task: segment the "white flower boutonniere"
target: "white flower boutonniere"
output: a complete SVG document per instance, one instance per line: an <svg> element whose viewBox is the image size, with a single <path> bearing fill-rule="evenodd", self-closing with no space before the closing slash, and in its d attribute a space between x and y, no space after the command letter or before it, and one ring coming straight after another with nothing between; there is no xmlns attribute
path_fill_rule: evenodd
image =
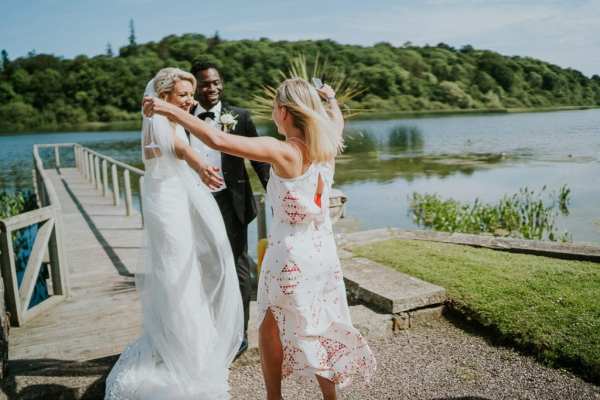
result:
<svg viewBox="0 0 600 400"><path fill-rule="evenodd" d="M229 133L233 131L236 127L238 122L237 119L239 117L231 112L227 111L227 112L222 113L219 119L220 124L223 128L223 130Z"/></svg>

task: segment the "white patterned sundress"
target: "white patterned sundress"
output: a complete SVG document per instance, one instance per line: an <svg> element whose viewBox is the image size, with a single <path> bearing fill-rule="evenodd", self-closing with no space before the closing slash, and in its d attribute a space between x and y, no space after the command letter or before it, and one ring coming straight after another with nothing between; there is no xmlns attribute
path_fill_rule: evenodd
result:
<svg viewBox="0 0 600 400"><path fill-rule="evenodd" d="M333 181L333 168L328 164L312 164L302 176L290 179L279 177L272 168L267 188L267 196L274 212L268 236L268 247L264 260L259 282L258 297L258 327L264 318L266 312L269 308L277 322L284 353L282 371L284 377L292 376L301 380L315 381L315 374L332 380L338 388L347 387L356 375L368 382L375 371L376 362L366 341L358 331L353 327L346 298L346 292L329 214L329 195ZM320 207L314 199L320 174L323 184Z"/></svg>

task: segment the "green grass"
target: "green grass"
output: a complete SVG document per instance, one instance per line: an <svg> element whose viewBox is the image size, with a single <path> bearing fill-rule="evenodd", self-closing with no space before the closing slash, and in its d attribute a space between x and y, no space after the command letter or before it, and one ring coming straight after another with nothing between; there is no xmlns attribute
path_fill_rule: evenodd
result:
<svg viewBox="0 0 600 400"><path fill-rule="evenodd" d="M400 271L446 288L453 308L463 315L492 330L498 338L535 355L538 359L551 366L569 368L589 380L600 382L600 265L590 262L563 260L545 257L519 254L434 242L391 240L353 248L354 255L364 257L390 266Z"/></svg>

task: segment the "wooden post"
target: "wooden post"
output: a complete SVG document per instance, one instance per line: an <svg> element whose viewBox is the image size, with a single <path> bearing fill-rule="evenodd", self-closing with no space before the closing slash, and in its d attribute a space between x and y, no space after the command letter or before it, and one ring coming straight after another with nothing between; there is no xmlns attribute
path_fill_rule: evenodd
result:
<svg viewBox="0 0 600 400"><path fill-rule="evenodd" d="M254 198L257 209L257 230L258 242L262 239L267 237L266 215L265 210L265 200L263 194L254 194Z"/></svg>
<svg viewBox="0 0 600 400"><path fill-rule="evenodd" d="M130 173L128 169L124 169L124 183L125 193L126 215L131 217L132 213L132 197L131 190Z"/></svg>
<svg viewBox="0 0 600 400"><path fill-rule="evenodd" d="M41 206L41 202L40 195L38 187L38 182L37 171L35 167L32 170L32 181L33 185L34 193L36 197L36 202L39 209ZM35 159L34 162L35 164Z"/></svg>
<svg viewBox="0 0 600 400"><path fill-rule="evenodd" d="M81 155L83 163L82 168L83 168L82 173L83 176L87 181L89 172L88 169L88 163L87 154L85 150L85 149L82 148L81 151Z"/></svg>
<svg viewBox="0 0 600 400"><path fill-rule="evenodd" d="M89 153L89 159L90 175L90 179L89 179L93 186L94 184L95 186L95 175L94 162L94 158L95 156L93 154Z"/></svg>
<svg viewBox="0 0 600 400"><path fill-rule="evenodd" d="M76 146L73 146L73 150L75 166L76 169L79 169L78 157L77 150Z"/></svg>
<svg viewBox="0 0 600 400"><path fill-rule="evenodd" d="M118 177L117 165L116 164L112 164L111 168L112 182L113 204L114 206L118 206L120 202L119 184Z"/></svg>
<svg viewBox="0 0 600 400"><path fill-rule="evenodd" d="M79 146L75 146L74 148L76 156L76 165L78 170L81 175L82 172L82 168L83 168L82 164L81 149Z"/></svg>
<svg viewBox="0 0 600 400"><path fill-rule="evenodd" d="M56 168L60 168L60 147L58 146L54 146L55 160L55 166Z"/></svg>
<svg viewBox="0 0 600 400"><path fill-rule="evenodd" d="M19 326L20 324L20 304L18 304L20 298L15 268L14 252L12 242L12 231L9 229L0 221L1 236L0 239L0 256L2 271L2 275L7 295L5 296L7 301L6 307L10 315L12 325Z"/></svg>
<svg viewBox="0 0 600 400"><path fill-rule="evenodd" d="M85 166L85 177L88 182L91 178L90 163L89 153L88 152L84 150Z"/></svg>
<svg viewBox="0 0 600 400"><path fill-rule="evenodd" d="M66 263L66 259L63 254L62 239L62 223L60 211L57 207L53 207L54 219L55 223L48 244L53 292L54 295L61 295L68 296L68 290L67 277L68 269Z"/></svg>
<svg viewBox="0 0 600 400"><path fill-rule="evenodd" d="M102 191L103 196L106 197L108 194L108 173L107 162L106 160L102 160L102 180L103 184Z"/></svg>
<svg viewBox="0 0 600 400"><path fill-rule="evenodd" d="M95 170L95 187L98 191L100 188L101 183L100 164L100 160L98 156L95 156L94 160Z"/></svg>
<svg viewBox="0 0 600 400"><path fill-rule="evenodd" d="M143 204L143 195L142 197L144 181L144 176L140 176L139 181L139 192L140 206L141 222L142 228L144 225Z"/></svg>

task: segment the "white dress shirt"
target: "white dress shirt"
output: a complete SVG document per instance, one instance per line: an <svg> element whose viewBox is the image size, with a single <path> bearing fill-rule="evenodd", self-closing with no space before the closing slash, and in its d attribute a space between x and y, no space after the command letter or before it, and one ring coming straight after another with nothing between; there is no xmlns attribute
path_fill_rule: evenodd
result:
<svg viewBox="0 0 600 400"><path fill-rule="evenodd" d="M204 162L211 166L219 168L219 174L223 179L222 162L222 153L209 147L199 139L193 135L190 135L190 145L199 155ZM207 118L203 120L220 130L220 124L218 123L222 110L222 103L219 102L208 111L215 113L215 119ZM199 104L198 104L194 112L194 116L198 116L200 114L207 111ZM224 181L222 186L215 190L211 189L212 192L217 192L226 188Z"/></svg>

